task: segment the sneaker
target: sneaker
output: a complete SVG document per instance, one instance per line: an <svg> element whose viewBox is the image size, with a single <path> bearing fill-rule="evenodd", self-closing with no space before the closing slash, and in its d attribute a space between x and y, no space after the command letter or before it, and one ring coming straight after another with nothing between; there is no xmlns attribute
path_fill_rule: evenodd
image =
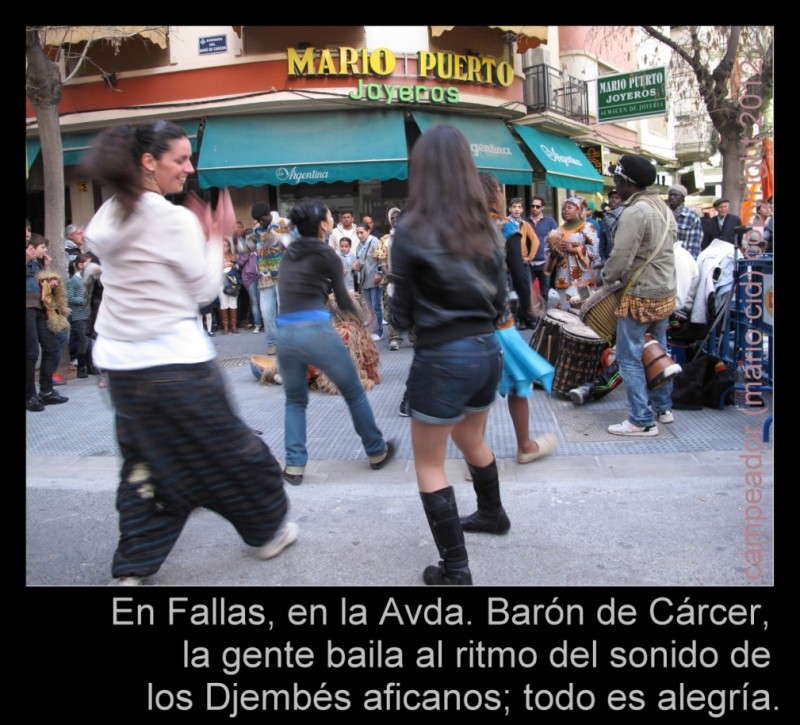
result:
<svg viewBox="0 0 800 725"><path fill-rule="evenodd" d="M77 369L78 365L78 362L77 358L70 361L70 368L73 369Z"/></svg>
<svg viewBox="0 0 800 725"><path fill-rule="evenodd" d="M410 413L409 403L407 399L401 401L399 409L399 417L409 417Z"/></svg>
<svg viewBox="0 0 800 725"><path fill-rule="evenodd" d="M144 581L144 577L130 576L124 576L118 578L114 580L111 584L117 586L139 586L143 585Z"/></svg>
<svg viewBox="0 0 800 725"><path fill-rule="evenodd" d="M59 386L68 384L67 382L61 375L57 373L53 373L52 378L52 382L54 386Z"/></svg>
<svg viewBox="0 0 800 725"><path fill-rule="evenodd" d="M370 465L373 470L378 470L385 466L393 457L396 451L395 445L393 440L388 440L385 444L385 451L383 457L376 461L370 460Z"/></svg>
<svg viewBox="0 0 800 725"><path fill-rule="evenodd" d="M572 402L577 405L582 405L587 401L591 392L591 386L587 385L583 385L576 388L569 390L569 396Z"/></svg>
<svg viewBox="0 0 800 725"><path fill-rule="evenodd" d="M288 466L283 470L282 474L284 481L292 485L298 485L302 484L304 471L303 467L296 467ZM293 471L289 472L290 467Z"/></svg>
<svg viewBox="0 0 800 725"><path fill-rule="evenodd" d="M51 391L48 393L41 393L40 396L41 402L45 405L65 403L68 402L69 398L65 396L61 395L55 391Z"/></svg>
<svg viewBox="0 0 800 725"><path fill-rule="evenodd" d="M33 395L26 400L26 410L33 412L40 412L44 410L44 406L39 396L37 395Z"/></svg>
<svg viewBox="0 0 800 725"><path fill-rule="evenodd" d="M376 342L381 340L383 336L376 333L372 333L371 338L372 336L372 340Z"/></svg>
<svg viewBox="0 0 800 725"><path fill-rule="evenodd" d="M258 325L255 325L252 330L252 333L255 334L260 333L262 330L262 326Z"/></svg>
<svg viewBox="0 0 800 725"><path fill-rule="evenodd" d="M401 343L397 340L391 340L389 344L389 350L395 351L399 349Z"/></svg>
<svg viewBox="0 0 800 725"><path fill-rule="evenodd" d="M654 436L658 435L658 428L655 423L645 426L637 426L626 419L622 423L618 424L610 425L607 429L609 433L622 436L636 436L640 437L647 436Z"/></svg>
<svg viewBox="0 0 800 725"><path fill-rule="evenodd" d="M660 423L669 424L674 421L674 417L671 411L669 410L657 414L657 422Z"/></svg>
<svg viewBox="0 0 800 725"><path fill-rule="evenodd" d="M285 548L292 544L297 540L299 533L299 527L297 523L293 522L285 522L277 531L272 539L257 549L256 555L259 559L266 560L273 558L280 554Z"/></svg>

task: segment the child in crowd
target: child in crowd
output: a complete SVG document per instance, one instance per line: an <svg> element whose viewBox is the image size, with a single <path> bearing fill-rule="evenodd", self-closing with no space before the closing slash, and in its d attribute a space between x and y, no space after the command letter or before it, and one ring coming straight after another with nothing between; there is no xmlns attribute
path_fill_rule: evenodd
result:
<svg viewBox="0 0 800 725"><path fill-rule="evenodd" d="M351 239L347 237L342 237L339 242L339 246L338 255L342 261L345 284L349 292L354 290L354 280L353 265L355 260L355 256L351 251Z"/></svg>
<svg viewBox="0 0 800 725"><path fill-rule="evenodd" d="M91 299L87 294L83 271L91 261L91 256L79 252L69 263L69 279L67 283L67 303L71 309L70 322L70 342L74 344L77 355L77 378L87 378L90 374L99 375L100 371L91 364L89 355L90 345L90 339L88 335L88 325L91 314Z"/></svg>

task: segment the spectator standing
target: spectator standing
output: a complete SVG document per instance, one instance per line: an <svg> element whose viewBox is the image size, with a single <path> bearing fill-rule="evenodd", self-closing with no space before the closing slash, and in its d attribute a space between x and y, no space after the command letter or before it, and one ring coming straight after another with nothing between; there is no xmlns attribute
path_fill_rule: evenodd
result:
<svg viewBox="0 0 800 725"><path fill-rule="evenodd" d="M69 399L53 390L53 374L57 366L59 345L54 326L49 319L43 299L43 287L38 275L46 273L46 269L50 262L50 257L46 254L47 240L39 234L32 234L30 241L26 247L26 410L33 412L41 412L46 405L66 403ZM41 359L39 381L39 393L36 389L36 364L41 352Z"/></svg>
<svg viewBox="0 0 800 725"><path fill-rule="evenodd" d="M362 281L358 291L363 295L368 306L372 311L374 318L371 325L373 340L378 341L383 338L382 289L382 283L387 271L386 261L376 257L379 242L370 232L368 224L362 222L356 226L356 234L360 242L357 256L353 268L359 274Z"/></svg>
<svg viewBox="0 0 800 725"><path fill-rule="evenodd" d="M558 228L558 224L555 219L544 215L545 200L540 196L533 196L531 204L531 213L527 219L533 228L540 243L530 262L532 282L537 279L539 283L539 294L546 304L550 287L549 280L550 275L545 273L546 262L549 251L546 240L548 233Z"/></svg>

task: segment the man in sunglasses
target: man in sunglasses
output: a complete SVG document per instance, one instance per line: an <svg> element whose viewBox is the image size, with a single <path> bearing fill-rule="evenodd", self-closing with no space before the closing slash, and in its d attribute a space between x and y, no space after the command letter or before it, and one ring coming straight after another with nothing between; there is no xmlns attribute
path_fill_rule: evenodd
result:
<svg viewBox="0 0 800 725"><path fill-rule="evenodd" d="M530 263L532 280L539 280L540 294L546 305L550 287L549 278L545 271L548 252L546 237L549 232L558 228L558 223L552 218L544 215L544 199L539 196L534 196L531 203L530 215L528 221L533 227L540 242L536 253Z"/></svg>

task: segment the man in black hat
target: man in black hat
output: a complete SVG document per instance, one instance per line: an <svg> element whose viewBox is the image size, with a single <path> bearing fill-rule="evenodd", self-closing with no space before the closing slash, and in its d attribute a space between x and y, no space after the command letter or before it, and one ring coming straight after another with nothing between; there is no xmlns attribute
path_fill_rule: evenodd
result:
<svg viewBox="0 0 800 725"><path fill-rule="evenodd" d="M624 211L619 217L614 238L614 244L602 275L604 286L620 281L623 285L636 275L634 285L628 290L616 312L616 355L628 397L629 409L628 417L621 423L609 426L607 432L622 436L654 436L658 434L657 422L670 424L673 420L671 409L671 381L649 392L642 357L646 333L650 334L666 349L666 332L669 317L675 307L676 277L673 245L677 237L677 227L674 217L657 192L646 189L654 183L656 176L655 168L646 157L626 154L620 157L614 172L614 181L623 203Z"/></svg>

